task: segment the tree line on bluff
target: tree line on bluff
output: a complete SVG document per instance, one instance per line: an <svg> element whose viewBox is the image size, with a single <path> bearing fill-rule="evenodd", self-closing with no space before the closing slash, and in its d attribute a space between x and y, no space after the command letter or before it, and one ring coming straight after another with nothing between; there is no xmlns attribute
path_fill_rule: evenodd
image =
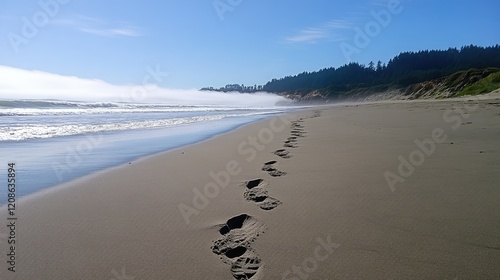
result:
<svg viewBox="0 0 500 280"><path fill-rule="evenodd" d="M415 52L404 52L391 59L387 64L378 61L378 63L371 62L367 65L356 63L350 63L338 68L327 68L313 72L304 72L300 74L272 80L262 87L263 91L278 93L292 92L302 90L313 90L326 89L330 92L343 92L355 89L383 85L402 87L450 75L456 72L475 68L480 69L491 67L500 67L500 44L490 47L481 47L472 45L459 48L450 48L446 50L427 50Z"/></svg>

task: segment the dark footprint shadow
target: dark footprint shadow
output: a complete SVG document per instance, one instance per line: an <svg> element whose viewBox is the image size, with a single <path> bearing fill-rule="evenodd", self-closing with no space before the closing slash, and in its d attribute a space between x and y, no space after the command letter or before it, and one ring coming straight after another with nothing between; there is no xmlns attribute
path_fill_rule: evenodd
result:
<svg viewBox="0 0 500 280"><path fill-rule="evenodd" d="M239 257L246 253L246 252L248 249L247 248L242 246L237 246L239 247L229 249L224 253L226 257L230 258L231 259Z"/></svg>
<svg viewBox="0 0 500 280"><path fill-rule="evenodd" d="M278 163L275 161L272 161L265 163L261 170L268 172L272 177L278 177L285 176L287 173L283 171L281 171L275 168L274 165L274 164Z"/></svg>
<svg viewBox="0 0 500 280"><path fill-rule="evenodd" d="M305 137L305 132L292 132L291 135L297 137Z"/></svg>
<svg viewBox="0 0 500 280"><path fill-rule="evenodd" d="M262 168L263 171L269 171L275 168L274 167L273 165L277 163L277 161L276 161L271 161L264 163L264 166Z"/></svg>
<svg viewBox="0 0 500 280"><path fill-rule="evenodd" d="M234 279L250 279L256 274L260 267L261 261L257 253L250 247L257 237L265 231L265 226L258 220L246 214L242 214L229 219L223 226L222 224L219 231L222 236L223 237L213 242L212 250L215 254L219 255L224 262L231 265L231 272Z"/></svg>
<svg viewBox="0 0 500 280"><path fill-rule="evenodd" d="M274 209L283 203L277 199L273 197L267 197L265 200L260 203L258 203L259 206L262 210L269 211Z"/></svg>
<svg viewBox="0 0 500 280"><path fill-rule="evenodd" d="M255 203L262 209L268 211L273 209L277 207L282 204L282 202L275 198L268 195L268 191L266 189L258 188L254 188L256 189L248 190L244 193L244 197L247 201L251 201Z"/></svg>
<svg viewBox="0 0 500 280"><path fill-rule="evenodd" d="M278 156L282 158L287 159L291 158L292 156L289 151L288 151L284 149L279 149L281 150L277 150L274 152L273 153Z"/></svg>
<svg viewBox="0 0 500 280"><path fill-rule="evenodd" d="M254 179L256 180L251 180L245 183L246 188L251 189L252 189L256 187L263 187L268 185L269 183L263 179Z"/></svg>
<svg viewBox="0 0 500 280"><path fill-rule="evenodd" d="M293 135L296 134L300 134L304 135L307 133L304 131L294 130L290 132L292 136Z"/></svg>
<svg viewBox="0 0 500 280"><path fill-rule="evenodd" d="M251 217L246 214L241 214L241 215L231 218L219 229L220 234L224 235L228 233L232 230L235 229L239 229L243 227L243 223L248 219Z"/></svg>
<svg viewBox="0 0 500 280"><path fill-rule="evenodd" d="M273 170L269 170L268 172L270 176L275 177L279 177L287 175L287 173L286 172L275 169Z"/></svg>
<svg viewBox="0 0 500 280"><path fill-rule="evenodd" d="M268 185L268 182L262 179L256 179L258 180L253 180L246 183L247 189L244 194L245 200L253 202L257 204L261 209L266 210L271 210L282 204L279 200L273 197L269 196L268 191L264 187ZM253 181L260 181L259 185L251 188L248 187L249 183Z"/></svg>
<svg viewBox="0 0 500 280"><path fill-rule="evenodd" d="M285 144L283 146L287 148L298 148L298 145L294 143L292 143L285 141Z"/></svg>

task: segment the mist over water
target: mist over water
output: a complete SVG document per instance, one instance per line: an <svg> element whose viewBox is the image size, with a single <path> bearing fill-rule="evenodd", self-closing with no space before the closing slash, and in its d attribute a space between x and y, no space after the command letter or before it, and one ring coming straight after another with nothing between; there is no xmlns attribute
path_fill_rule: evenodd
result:
<svg viewBox="0 0 500 280"><path fill-rule="evenodd" d="M201 141L251 122L290 110L290 108L276 106L276 102L285 101L283 97L261 92L253 94L210 92L204 92L194 89L189 90L167 89L154 84L132 85L114 85L101 80L95 80L20 69L0 65L0 164L6 166L7 162L16 162L20 168L18 179L24 185L17 195L23 196L60 183L145 156ZM0 206L6 199L0 193ZM0 179L5 180L5 175L0 174Z"/></svg>
<svg viewBox="0 0 500 280"><path fill-rule="evenodd" d="M21 196L110 167L129 162L137 158L205 140L218 134L229 131L247 123L285 112L291 108L276 106L277 102L286 100L282 97L266 93L244 94L237 93L203 92L196 90L182 90L163 88L154 84L134 85L115 85L99 80L93 80L0 66L0 151L1 157L0 162L4 167L9 162L16 162L19 166L19 180L24 185L17 195ZM0 193L0 206L6 199ZM0 179L4 180L4 175L0 174Z"/></svg>
<svg viewBox="0 0 500 280"><path fill-rule="evenodd" d="M244 94L233 92L226 93L218 92L203 92L196 89L173 89L161 87L152 83L144 84L114 85L101 80L80 78L72 76L64 76L47 72L26 70L5 66L0 66L0 98L13 100L24 99L55 99L60 100L83 101L139 103L181 105L219 105L245 107L254 106L274 106L277 102L286 100L282 97L264 92L252 94Z"/></svg>

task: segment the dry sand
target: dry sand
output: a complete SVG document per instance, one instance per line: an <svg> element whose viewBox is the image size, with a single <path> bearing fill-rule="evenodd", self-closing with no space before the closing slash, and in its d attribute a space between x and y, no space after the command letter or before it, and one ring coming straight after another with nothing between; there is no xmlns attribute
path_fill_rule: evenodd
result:
<svg viewBox="0 0 500 280"><path fill-rule="evenodd" d="M17 204L16 273L7 271L7 227L0 227L0 279L117 279L151 280L156 279L231 279L248 276L260 279L499 279L500 273L500 99L493 97L489 100L467 101L384 103L321 108L287 115L286 120L275 118L252 124L202 143L147 158L69 183L21 200ZM0 221L7 224L7 210L4 206L0 210ZM389 175L392 185L384 177Z"/></svg>

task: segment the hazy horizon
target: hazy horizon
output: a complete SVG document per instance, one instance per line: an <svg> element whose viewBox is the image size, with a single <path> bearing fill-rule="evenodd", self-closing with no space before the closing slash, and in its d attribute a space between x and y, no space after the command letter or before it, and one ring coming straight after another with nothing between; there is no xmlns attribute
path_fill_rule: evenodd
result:
<svg viewBox="0 0 500 280"><path fill-rule="evenodd" d="M240 106L274 106L277 101L287 100L283 97L263 92L246 94L231 92L203 92L197 89L174 89L164 88L154 83L150 83L139 85L134 84L118 85L111 84L101 80L93 79L84 79L76 77L59 75L40 71L30 71L0 65L0 76L4 78L0 79L0 99L50 99L95 102L156 103L186 105L217 105Z"/></svg>

